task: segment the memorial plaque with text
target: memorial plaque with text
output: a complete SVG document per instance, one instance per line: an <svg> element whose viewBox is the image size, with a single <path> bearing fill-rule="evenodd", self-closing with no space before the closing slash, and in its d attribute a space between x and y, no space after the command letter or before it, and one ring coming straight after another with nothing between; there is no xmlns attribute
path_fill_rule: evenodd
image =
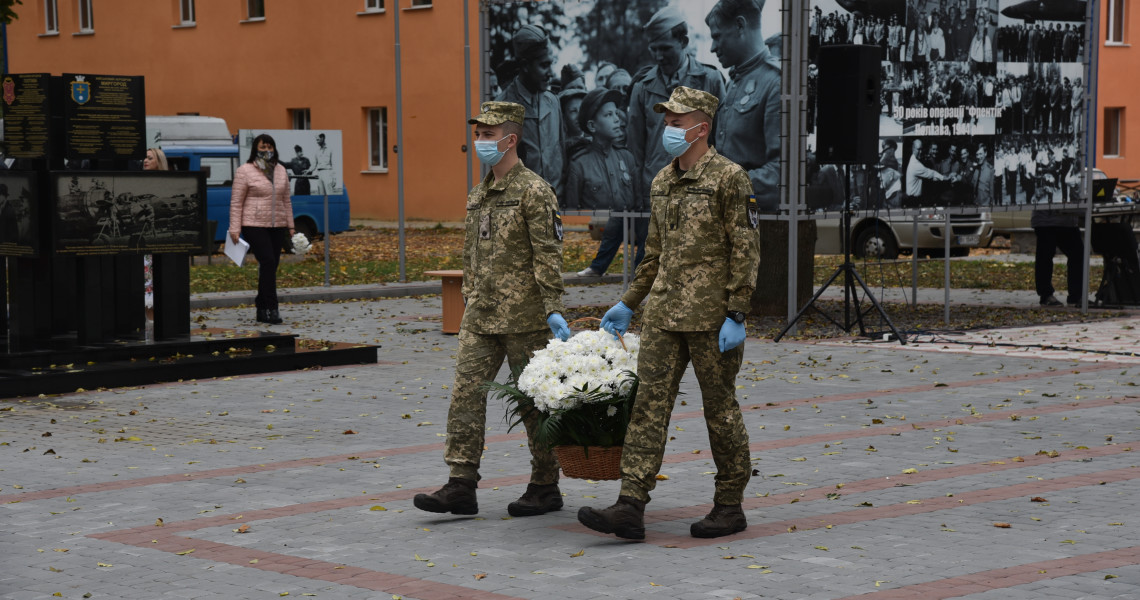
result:
<svg viewBox="0 0 1140 600"><path fill-rule="evenodd" d="M66 156L71 159L143 159L145 151L145 109L143 76L91 75L63 74L66 95L65 112Z"/></svg>
<svg viewBox="0 0 1140 600"><path fill-rule="evenodd" d="M3 101L4 131L4 140L5 154L7 158L46 158L49 150L49 110L48 95L50 75L46 74L5 74L0 81L0 97Z"/></svg>

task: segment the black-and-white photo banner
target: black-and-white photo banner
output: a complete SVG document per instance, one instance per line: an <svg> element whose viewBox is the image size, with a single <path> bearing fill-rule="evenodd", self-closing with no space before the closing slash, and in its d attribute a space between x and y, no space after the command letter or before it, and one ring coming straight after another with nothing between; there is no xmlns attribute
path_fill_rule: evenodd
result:
<svg viewBox="0 0 1140 600"><path fill-rule="evenodd" d="M989 210L1015 210L1019 207L1082 202L1083 168L1085 45L1088 32L1084 2L1058 0L1047 2L1016 0L812 0L809 24L809 97L818 86L815 58L819 47L834 44L869 44L882 46L879 152L876 164L852 167L852 197L858 210L946 207L973 207ZM828 211L842 209L844 195L841 171L836 165L819 164L814 158L817 101L809 101L807 170L809 211Z"/></svg>
<svg viewBox="0 0 1140 600"><path fill-rule="evenodd" d="M711 92L720 99L711 140L718 151L749 171L759 203L772 211L779 203L780 163L781 2L719 2L715 0L585 0L570 2L517 0L487 3L484 47L484 100L505 100L520 103L527 109L520 156L525 165L545 178L556 191L563 211L569 214L593 211L648 211L648 186L658 171L670 162L661 142L664 119L652 107L665 100L678 84Z"/></svg>

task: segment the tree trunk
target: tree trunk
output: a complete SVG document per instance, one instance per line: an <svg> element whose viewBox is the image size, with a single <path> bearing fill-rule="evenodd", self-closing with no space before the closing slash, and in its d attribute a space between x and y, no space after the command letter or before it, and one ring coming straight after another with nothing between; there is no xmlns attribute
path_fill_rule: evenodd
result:
<svg viewBox="0 0 1140 600"><path fill-rule="evenodd" d="M789 221L761 221L759 225L761 256L758 272L757 286L751 298L752 314L775 316L786 316L788 312L788 255ZM814 250L816 239L816 222L812 220L800 220L798 226L798 242L797 299L795 308L799 309L811 298L813 291Z"/></svg>

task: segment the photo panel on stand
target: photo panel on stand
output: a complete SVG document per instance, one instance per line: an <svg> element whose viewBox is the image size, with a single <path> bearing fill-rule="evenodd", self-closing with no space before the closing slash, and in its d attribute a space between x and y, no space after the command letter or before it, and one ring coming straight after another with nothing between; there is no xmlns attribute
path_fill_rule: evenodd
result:
<svg viewBox="0 0 1140 600"><path fill-rule="evenodd" d="M779 106L781 71L781 1L768 1L759 13L751 13L752 3L742 3L741 14L712 14L718 0L659 0L546 2L529 0L502 0L487 2L487 47L484 55L481 100L500 100L521 103L527 112L518 155L524 164L553 186L564 216L590 216L603 225L609 211L649 212L652 178L672 160L662 146L663 115L653 111L654 104L667 100L676 84L703 90L720 99L710 142L722 154L748 170L760 204L774 210L778 204L780 163ZM712 30L724 28L738 17L757 26L740 39L725 35L718 54L712 51ZM754 43L763 48L758 57L748 52ZM730 82L730 68L738 79Z"/></svg>

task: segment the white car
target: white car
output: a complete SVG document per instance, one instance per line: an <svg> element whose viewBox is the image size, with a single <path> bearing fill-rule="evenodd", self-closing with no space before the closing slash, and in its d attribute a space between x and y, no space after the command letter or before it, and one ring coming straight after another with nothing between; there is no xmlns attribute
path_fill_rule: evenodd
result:
<svg viewBox="0 0 1140 600"><path fill-rule="evenodd" d="M897 259L901 253L910 254L917 248L920 255L943 256L946 234L950 234L950 256L967 256L971 248L987 246L993 233L993 224L988 213L984 212L950 215L950 231L946 233L945 214L939 211L918 216L917 239L915 235L914 217L905 215L857 214L851 218L851 252L857 257L864 258ZM830 218L817 220L817 238L815 250L817 254L842 254L841 237L841 218Z"/></svg>

